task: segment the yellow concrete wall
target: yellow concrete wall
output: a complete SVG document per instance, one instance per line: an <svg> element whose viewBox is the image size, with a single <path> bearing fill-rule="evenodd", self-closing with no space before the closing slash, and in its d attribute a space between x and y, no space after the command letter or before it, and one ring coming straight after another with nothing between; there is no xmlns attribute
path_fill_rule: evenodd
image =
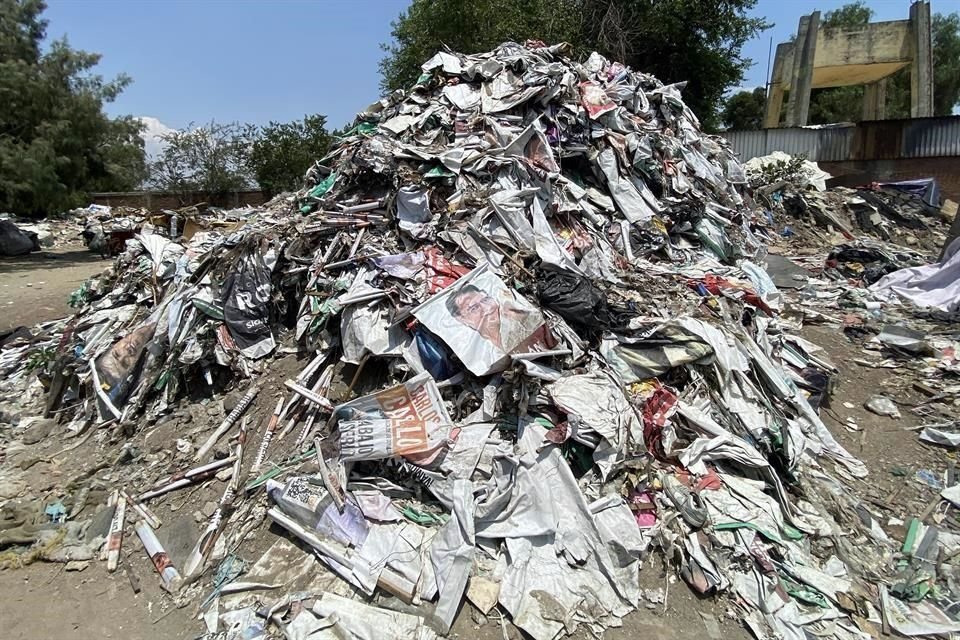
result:
<svg viewBox="0 0 960 640"><path fill-rule="evenodd" d="M911 61L910 21L890 21L874 23L855 28L821 28L818 33L814 63L814 68L846 65L869 65L887 63L905 63Z"/></svg>

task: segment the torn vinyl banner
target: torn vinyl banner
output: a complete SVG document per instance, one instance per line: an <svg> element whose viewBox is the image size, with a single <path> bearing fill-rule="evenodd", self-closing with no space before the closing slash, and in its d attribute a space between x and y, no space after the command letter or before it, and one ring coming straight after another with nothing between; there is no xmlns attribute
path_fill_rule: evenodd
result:
<svg viewBox="0 0 960 640"><path fill-rule="evenodd" d="M335 411L339 419L340 445L340 456L343 461L380 459L404 455L418 462L431 459L455 434L451 433L452 424L443 403L442 397L432 377L427 373L422 373L401 384L338 406Z"/></svg>
<svg viewBox="0 0 960 640"><path fill-rule="evenodd" d="M153 336L156 329L156 322L147 322L120 339L105 353L97 359L95 364L97 376L99 380L99 388L105 390L107 396L115 408L123 405L135 381L137 369L146 346Z"/></svg>
<svg viewBox="0 0 960 640"><path fill-rule="evenodd" d="M238 260L236 267L227 277L223 289L223 306L224 320L232 338L243 355L252 359L262 358L272 352L276 346L270 327L270 318L271 274L259 251L252 251Z"/></svg>

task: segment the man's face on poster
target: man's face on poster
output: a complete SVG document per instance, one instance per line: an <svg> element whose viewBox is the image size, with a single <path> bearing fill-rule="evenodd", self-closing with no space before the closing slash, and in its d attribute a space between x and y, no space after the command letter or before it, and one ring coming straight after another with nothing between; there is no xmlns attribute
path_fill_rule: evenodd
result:
<svg viewBox="0 0 960 640"><path fill-rule="evenodd" d="M457 295L454 302L457 310L455 315L465 324L474 328L478 328L486 322L496 321L499 305L495 299L481 291L467 290Z"/></svg>
<svg viewBox="0 0 960 640"><path fill-rule="evenodd" d="M500 329L501 317L501 307L498 300L473 285L466 285L449 299L447 304L448 310L456 320L476 331L499 348L503 348Z"/></svg>

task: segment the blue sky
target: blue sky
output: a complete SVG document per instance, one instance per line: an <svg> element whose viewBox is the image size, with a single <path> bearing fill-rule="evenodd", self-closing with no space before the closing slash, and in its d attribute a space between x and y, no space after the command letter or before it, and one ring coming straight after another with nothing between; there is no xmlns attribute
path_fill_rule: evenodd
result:
<svg viewBox="0 0 960 640"><path fill-rule="evenodd" d="M259 123L297 119L308 113L325 113L332 127L348 123L358 111L378 97L378 62L383 56L378 44L388 41L391 21L407 6L409 0L278 0L255 2L248 0L48 0L49 37L67 36L74 47L104 54L98 71L108 77L124 71L135 81L109 109L110 113L147 117L152 129L178 128L211 120ZM777 24L746 45L744 54L756 62L742 85L746 87L764 86L770 37L775 45L795 33L799 16L817 9L825 12L843 5L845 0L760 0L754 12ZM909 0L871 0L877 20L905 19L908 13ZM960 0L933 0L933 11L960 11Z"/></svg>

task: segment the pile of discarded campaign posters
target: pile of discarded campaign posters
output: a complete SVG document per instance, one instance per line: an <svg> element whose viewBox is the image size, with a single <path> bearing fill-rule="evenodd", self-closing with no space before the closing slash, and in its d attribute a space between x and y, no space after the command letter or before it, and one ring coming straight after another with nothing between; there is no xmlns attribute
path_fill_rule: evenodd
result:
<svg viewBox="0 0 960 640"><path fill-rule="evenodd" d="M109 271L77 292L78 314L8 340L0 353L4 391L40 405L50 437L95 438L111 455L99 505L91 498L97 470L78 475L45 514L61 528L19 548L8 542L3 555L34 553L76 562L103 556L110 570L124 565L134 532L153 561L164 588L191 602L211 633L233 638L431 638L448 632L465 598L484 614L498 610L532 639L551 640L579 629L599 635L640 605L640 565L656 553L697 593L723 595L757 638L870 638L888 623L897 631L960 630L960 624L932 597L931 546L919 531L909 549L886 536L873 512L846 487L868 469L833 438L808 398L830 371L811 345L779 323L782 296L762 266L766 249L754 232L767 218L750 197L743 169L723 139L705 134L681 98L681 89L593 54L580 64L565 56L565 47L528 42L469 56L442 51L426 62L416 85L371 105L337 146L310 171L304 191L269 202L231 230L198 230L187 241L158 232L137 234ZM179 558L163 546L164 523L198 487L220 496L195 527L194 548ZM152 445L172 415L181 430ZM105 535L90 537L96 512Z"/></svg>

